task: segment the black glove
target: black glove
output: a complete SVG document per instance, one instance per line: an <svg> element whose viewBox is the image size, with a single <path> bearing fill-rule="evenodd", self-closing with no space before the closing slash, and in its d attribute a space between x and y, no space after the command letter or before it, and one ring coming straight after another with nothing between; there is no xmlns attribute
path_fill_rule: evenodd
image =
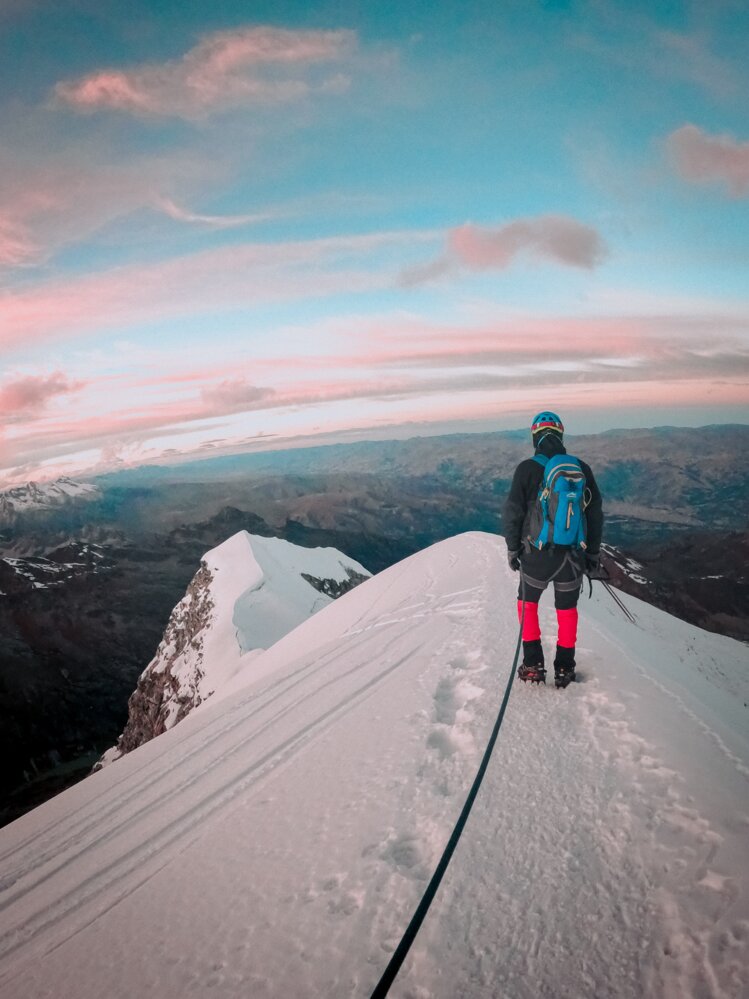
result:
<svg viewBox="0 0 749 999"><path fill-rule="evenodd" d="M510 567L512 571L519 571L521 564L520 560L521 550L508 550L507 555L509 567Z"/></svg>
<svg viewBox="0 0 749 999"><path fill-rule="evenodd" d="M600 568L600 554L594 554L586 552L585 555L585 573L588 575L597 575Z"/></svg>

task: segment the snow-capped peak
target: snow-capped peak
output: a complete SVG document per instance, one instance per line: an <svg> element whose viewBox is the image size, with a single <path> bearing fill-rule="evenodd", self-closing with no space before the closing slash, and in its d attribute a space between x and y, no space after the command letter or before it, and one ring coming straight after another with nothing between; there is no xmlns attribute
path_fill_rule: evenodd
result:
<svg viewBox="0 0 749 999"><path fill-rule="evenodd" d="M139 679L137 689L130 698L128 722L116 748L108 751L101 760L104 765L170 728L250 664L254 655L270 646L344 592L371 575L359 563L333 548L304 548L281 539L261 537L242 530L206 554L184 597L174 608L156 654Z"/></svg>
<svg viewBox="0 0 749 999"><path fill-rule="evenodd" d="M0 490L0 517L4 518L34 510L47 509L64 506L77 501L90 501L100 497L102 491L96 486L89 483L81 483L64 476L54 481L39 484L31 481L23 485Z"/></svg>

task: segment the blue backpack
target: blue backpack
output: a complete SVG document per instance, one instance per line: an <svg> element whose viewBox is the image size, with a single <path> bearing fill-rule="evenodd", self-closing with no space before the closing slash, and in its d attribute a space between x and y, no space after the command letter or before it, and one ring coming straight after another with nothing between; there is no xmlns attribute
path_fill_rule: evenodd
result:
<svg viewBox="0 0 749 999"><path fill-rule="evenodd" d="M586 523L584 511L590 500L590 493L586 486L586 479L578 459L572 455L558 454L550 458L536 453L534 459L545 468L535 505L531 512L529 538L534 547L539 549L555 544L586 549Z"/></svg>

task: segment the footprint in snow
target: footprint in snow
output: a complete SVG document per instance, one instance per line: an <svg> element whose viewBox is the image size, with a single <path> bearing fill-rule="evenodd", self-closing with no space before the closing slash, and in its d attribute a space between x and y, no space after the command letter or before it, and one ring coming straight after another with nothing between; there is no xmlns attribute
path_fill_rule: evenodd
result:
<svg viewBox="0 0 749 999"><path fill-rule="evenodd" d="M403 833L389 839L380 853L381 858L393 866L400 873L415 880L426 880L430 873L427 852L418 835L410 833Z"/></svg>
<svg viewBox="0 0 749 999"><path fill-rule="evenodd" d="M433 696L435 721L442 724L450 725L454 724L458 708L462 706L456 693L458 682L455 678L446 677L439 681L437 688Z"/></svg>
<svg viewBox="0 0 749 999"><path fill-rule="evenodd" d="M339 917L344 917L351 916L362 907L364 899L364 892L361 888L357 890L349 890L339 893L337 893L328 900L327 905L328 912L332 915Z"/></svg>
<svg viewBox="0 0 749 999"><path fill-rule="evenodd" d="M342 917L350 916L362 907L364 899L364 892L361 886L350 886L344 889L346 874L337 873L321 879L302 896L302 901L306 903L313 902L319 899L324 902L328 912L333 916Z"/></svg>
<svg viewBox="0 0 749 999"><path fill-rule="evenodd" d="M451 729L444 727L435 727L430 733L427 739L427 747L437 751L443 759L451 756L458 751L460 747L457 741L454 737Z"/></svg>
<svg viewBox="0 0 749 999"><path fill-rule="evenodd" d="M457 727L435 726L430 733L427 739L427 747L438 752L443 760L457 753L465 755L472 755L475 751L475 741L470 733Z"/></svg>
<svg viewBox="0 0 749 999"><path fill-rule="evenodd" d="M458 714L468 702L475 699L485 693L482 688L456 677L445 677L440 680L433 696L434 708L434 720L438 723L448 725L454 725L458 719Z"/></svg>
<svg viewBox="0 0 749 999"><path fill-rule="evenodd" d="M481 652L476 649L466 654L459 654L450 659L447 666L457 671L481 671L487 668Z"/></svg>

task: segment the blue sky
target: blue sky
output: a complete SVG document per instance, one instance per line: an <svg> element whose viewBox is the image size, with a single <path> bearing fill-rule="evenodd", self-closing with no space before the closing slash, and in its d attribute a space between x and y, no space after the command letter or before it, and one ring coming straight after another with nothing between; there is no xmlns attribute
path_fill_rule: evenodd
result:
<svg viewBox="0 0 749 999"><path fill-rule="evenodd" d="M749 124L747 112L749 9L745 3L266 3L115 3L9 0L0 9L0 414L0 476L8 482L240 449L471 428L523 426L539 408L558 408L572 432L622 426L747 420Z"/></svg>

